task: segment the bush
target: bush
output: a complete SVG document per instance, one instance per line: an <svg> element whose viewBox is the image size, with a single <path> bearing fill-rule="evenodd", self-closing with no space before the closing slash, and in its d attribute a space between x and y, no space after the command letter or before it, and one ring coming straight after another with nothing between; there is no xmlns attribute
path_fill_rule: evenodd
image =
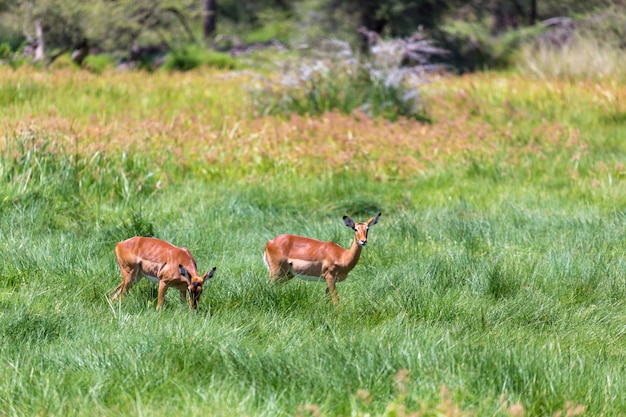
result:
<svg viewBox="0 0 626 417"><path fill-rule="evenodd" d="M491 69L506 69L514 64L516 55L524 42L533 38L544 29L540 27L523 28L516 30L510 30L500 34L493 34L488 23L480 22L472 22L452 21L442 26L441 31L438 37L445 49L449 51L447 63L461 72Z"/></svg>
<svg viewBox="0 0 626 417"><path fill-rule="evenodd" d="M320 114L328 111L337 110L347 114L358 108L373 117L381 116L390 120L394 120L401 116L428 120L418 88L426 79L425 74L430 67L427 63L429 56L443 51L434 47L419 33L410 38L384 41L371 32L366 32L371 40L371 53L368 59L358 59L348 43L335 40L325 42L320 50L316 51L322 57L311 60L300 60L297 65L287 65L278 80L260 78L259 88L252 90L252 100L259 112L263 114L285 114L293 112L299 114Z"/></svg>
<svg viewBox="0 0 626 417"><path fill-rule="evenodd" d="M624 41L626 34L626 7L614 6L606 10L591 13L578 19L556 18L544 23L547 27L545 33L538 37L536 42L527 45L522 48L521 58L518 64L520 71L542 78L558 77L572 80L587 79L597 80L604 79L626 80L626 60L622 51L626 45Z"/></svg>
<svg viewBox="0 0 626 417"><path fill-rule="evenodd" d="M205 58L204 65L220 69L227 69L231 70L236 68L236 61L233 57L226 53L215 51L205 50Z"/></svg>
<svg viewBox="0 0 626 417"><path fill-rule="evenodd" d="M13 68L17 68L21 66L29 60L23 55L23 54L21 49L15 50L13 48L8 42L2 42L0 45L0 65L7 64Z"/></svg>
<svg viewBox="0 0 626 417"><path fill-rule="evenodd" d="M115 61L111 56L107 55L88 55L85 59L84 63L84 67L90 71L97 74L102 74L107 68L115 67Z"/></svg>
<svg viewBox="0 0 626 417"><path fill-rule="evenodd" d="M540 43L523 48L518 68L522 73L543 78L561 78L571 80L579 80L583 79L596 80L607 79L626 80L626 60L623 55L623 51L618 48L603 43L593 38L587 38L575 35L570 43L561 47Z"/></svg>
<svg viewBox="0 0 626 417"><path fill-rule="evenodd" d="M289 42L293 34L294 29L294 25L288 14L283 12L272 10L265 10L267 11L260 12L258 17L261 25L245 34L243 38L243 41L248 44L261 43L266 43L274 41Z"/></svg>
<svg viewBox="0 0 626 417"><path fill-rule="evenodd" d="M7 45L11 51L17 51L23 48L27 41L23 33L14 26L8 26L0 20L0 45Z"/></svg>
<svg viewBox="0 0 626 417"><path fill-rule="evenodd" d="M0 44L0 60L4 61L5 60L9 60L12 55L12 51L10 45L7 43L4 43Z"/></svg>
<svg viewBox="0 0 626 417"><path fill-rule="evenodd" d="M64 53L49 64L47 65L51 68L56 69L79 69L80 67L73 61L71 57L71 53ZM41 65L45 64L42 61Z"/></svg>
<svg viewBox="0 0 626 417"><path fill-rule="evenodd" d="M234 69L236 65L235 59L229 55L225 53L208 50L200 46L194 45L189 45L170 53L163 64L163 68L170 71L176 70L181 71L189 71L203 66L207 66L222 69Z"/></svg>

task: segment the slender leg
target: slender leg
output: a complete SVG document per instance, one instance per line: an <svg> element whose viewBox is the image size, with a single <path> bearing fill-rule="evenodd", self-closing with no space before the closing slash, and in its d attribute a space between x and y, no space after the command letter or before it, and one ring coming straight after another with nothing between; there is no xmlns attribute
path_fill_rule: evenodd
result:
<svg viewBox="0 0 626 417"><path fill-rule="evenodd" d="M164 301L164 298L168 287L165 281L161 280L159 283L158 294L157 310L161 310L160 309Z"/></svg>
<svg viewBox="0 0 626 417"><path fill-rule="evenodd" d="M334 304L338 305L339 301L338 296L336 289L336 279L335 275L332 274L327 272L324 276L327 283L326 294L328 296L330 295Z"/></svg>
<svg viewBox="0 0 626 417"><path fill-rule="evenodd" d="M185 303L187 298L187 291L185 290L181 290L180 293L180 297L182 302ZM193 297L191 294L189 297L189 306L190 310L193 310L194 308L194 304Z"/></svg>
<svg viewBox="0 0 626 417"><path fill-rule="evenodd" d="M114 300L119 296L123 297L128 290L134 285L137 280L137 276L139 271L139 266L132 267L124 264L118 259L119 264L122 277L122 283L113 290L111 294L111 299Z"/></svg>
<svg viewBox="0 0 626 417"><path fill-rule="evenodd" d="M290 272L291 269L289 263L285 261L277 263L269 263L270 275L270 283L282 283L289 280L294 276Z"/></svg>

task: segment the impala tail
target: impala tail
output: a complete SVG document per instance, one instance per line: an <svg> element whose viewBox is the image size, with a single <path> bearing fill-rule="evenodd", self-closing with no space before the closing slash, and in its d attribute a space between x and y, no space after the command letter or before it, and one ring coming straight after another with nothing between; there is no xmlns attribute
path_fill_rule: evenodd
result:
<svg viewBox="0 0 626 417"><path fill-rule="evenodd" d="M269 272L270 271L271 271L269 262L268 261L267 252L267 248L264 252L263 256L263 260L265 265Z"/></svg>

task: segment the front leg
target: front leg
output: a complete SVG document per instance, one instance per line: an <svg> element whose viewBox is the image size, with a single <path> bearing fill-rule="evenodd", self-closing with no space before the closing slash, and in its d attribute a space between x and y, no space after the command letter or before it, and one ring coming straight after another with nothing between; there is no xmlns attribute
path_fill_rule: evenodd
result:
<svg viewBox="0 0 626 417"><path fill-rule="evenodd" d="M161 310L160 309L164 301L164 299L168 286L164 280L159 281L158 295L157 310Z"/></svg>
<svg viewBox="0 0 626 417"><path fill-rule="evenodd" d="M337 292L336 288L336 284L337 280L336 275L329 272L328 272L324 274L324 277L327 283L326 294L328 296L330 295L334 304L338 305L339 301Z"/></svg>
<svg viewBox="0 0 626 417"><path fill-rule="evenodd" d="M185 290L180 290L180 296L181 302L186 303L187 297L187 291ZM193 299L191 295L189 297L189 306L190 310L193 310Z"/></svg>

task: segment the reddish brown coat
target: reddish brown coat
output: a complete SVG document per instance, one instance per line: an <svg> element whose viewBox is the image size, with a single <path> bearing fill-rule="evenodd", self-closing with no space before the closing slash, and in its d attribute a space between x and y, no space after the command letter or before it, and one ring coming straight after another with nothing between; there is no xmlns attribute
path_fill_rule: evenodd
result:
<svg viewBox="0 0 626 417"><path fill-rule="evenodd" d="M334 303L338 304L338 297L336 289L336 283L345 280L348 274L356 265L359 261L362 249L367 243L368 229L378 222L379 214L364 222L354 223L349 217L344 216L345 225L354 230L354 239L351 247L347 250L332 242L325 242L305 237L288 234L280 235L267 242L264 254L264 261L269 271L271 282L287 281L296 276L304 279L317 280L325 280L327 284L326 293L331 296Z"/></svg>
<svg viewBox="0 0 626 417"><path fill-rule="evenodd" d="M201 276L198 274L196 262L187 248L181 248L160 239L138 236L119 242L115 248L115 253L122 276L122 283L110 294L113 300L122 295L143 277L159 283L157 309L161 309L167 289L171 287L179 290L181 300L186 302L186 293L190 294L189 303L191 309L195 309L199 300L203 284L214 275L215 268Z"/></svg>

